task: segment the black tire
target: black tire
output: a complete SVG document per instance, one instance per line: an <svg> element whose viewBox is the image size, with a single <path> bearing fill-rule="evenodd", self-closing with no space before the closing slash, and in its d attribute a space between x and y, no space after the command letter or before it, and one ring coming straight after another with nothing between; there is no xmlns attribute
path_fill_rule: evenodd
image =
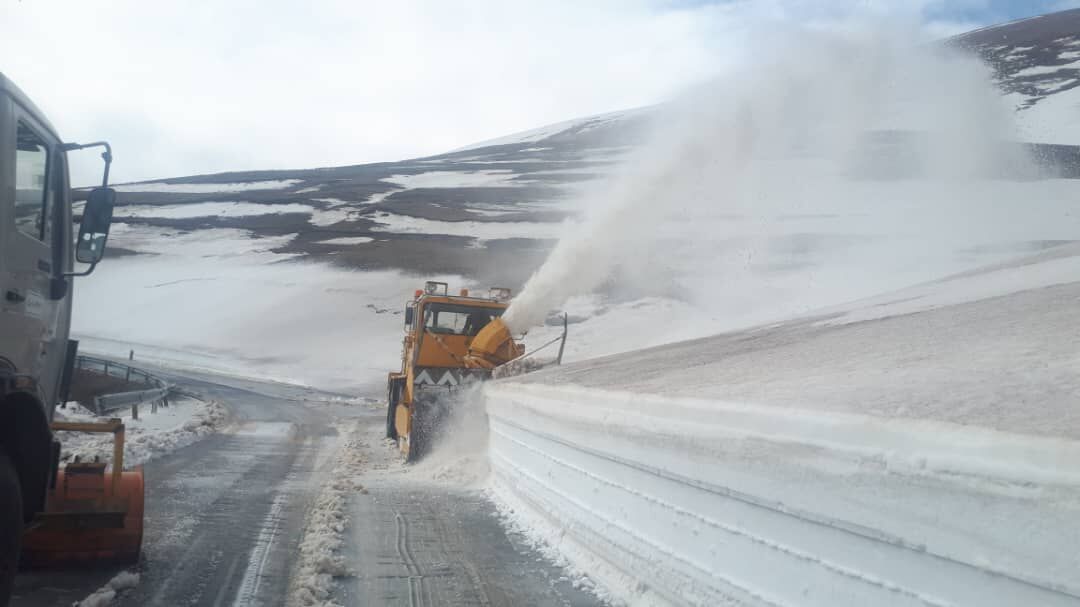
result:
<svg viewBox="0 0 1080 607"><path fill-rule="evenodd" d="M391 381L388 385L388 403L386 425L386 437L397 441L398 437L395 421L396 408L400 397L399 383L395 381Z"/></svg>
<svg viewBox="0 0 1080 607"><path fill-rule="evenodd" d="M21 486L12 460L6 453L0 452L0 606L7 606L10 599L17 570L24 522L23 520Z"/></svg>
<svg viewBox="0 0 1080 607"><path fill-rule="evenodd" d="M411 414L413 418L410 425L409 442L409 449L406 461L410 463L414 463L423 457L427 452L429 445L430 422L428 413L430 408L428 404L420 399L415 399L411 405L412 409Z"/></svg>

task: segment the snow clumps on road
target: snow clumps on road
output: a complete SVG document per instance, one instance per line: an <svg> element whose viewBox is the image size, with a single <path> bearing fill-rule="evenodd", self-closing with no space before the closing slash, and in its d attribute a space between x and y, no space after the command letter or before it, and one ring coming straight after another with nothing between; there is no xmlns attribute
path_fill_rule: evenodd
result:
<svg viewBox="0 0 1080 607"><path fill-rule="evenodd" d="M364 443L359 439L358 427L353 425L340 430L343 442L329 480L314 500L300 545L300 552L288 595L287 604L291 607L341 607L331 599L334 579L351 575L350 571L339 552L344 545L343 534L347 528L346 504L348 493L364 488L353 480L365 460L362 454Z"/></svg>
<svg viewBox="0 0 1080 607"><path fill-rule="evenodd" d="M119 592L136 587L139 583L140 579L140 574L127 571L121 571L102 587L84 599L73 604L73 607L105 607L111 604Z"/></svg>

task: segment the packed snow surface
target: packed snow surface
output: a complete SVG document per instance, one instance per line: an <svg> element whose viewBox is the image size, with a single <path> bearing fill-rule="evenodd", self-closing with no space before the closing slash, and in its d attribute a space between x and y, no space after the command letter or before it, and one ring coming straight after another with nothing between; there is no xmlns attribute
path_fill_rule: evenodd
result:
<svg viewBox="0 0 1080 607"><path fill-rule="evenodd" d="M296 179L230 183L166 183L158 182L114 185L110 187L121 192L152 192L175 193L217 193L238 192L256 190L267 190L284 189L301 182L301 180Z"/></svg>

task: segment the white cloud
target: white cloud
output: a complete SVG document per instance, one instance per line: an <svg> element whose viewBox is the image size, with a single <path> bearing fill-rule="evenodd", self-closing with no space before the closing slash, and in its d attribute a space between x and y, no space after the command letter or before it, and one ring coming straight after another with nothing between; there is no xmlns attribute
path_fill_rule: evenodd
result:
<svg viewBox="0 0 1080 607"><path fill-rule="evenodd" d="M825 16L816 3L781 2L701 4L622 0L524 2L493 0L453 3L428 0L389 3L330 1L305 3L249 0L225 3L119 1L106 3L21 2L0 4L0 47L4 72L32 96L68 140L110 139L116 149L115 180L149 179L226 170L312 167L397 159L437 153L477 141L574 117L653 103L720 70L738 54L738 36L747 18L777 18L793 11ZM96 156L88 154L73 166L76 183L95 182L100 169ZM831 6L858 4L837 0Z"/></svg>

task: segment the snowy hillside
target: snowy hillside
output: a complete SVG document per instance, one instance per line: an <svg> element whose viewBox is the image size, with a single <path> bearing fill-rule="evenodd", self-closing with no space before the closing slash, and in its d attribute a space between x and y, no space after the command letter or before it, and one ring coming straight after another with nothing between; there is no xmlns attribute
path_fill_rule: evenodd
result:
<svg viewBox="0 0 1080 607"><path fill-rule="evenodd" d="M650 154L692 119L655 107L569 121L427 158L334 168L226 173L121 185L107 261L78 285L75 327L86 348L122 354L130 349L178 364L223 369L376 394L387 370L397 365L402 304L423 279L442 278L461 286L520 288L561 238L609 195L605 179L632 171L651 176L660 164ZM642 207L623 213L632 218L660 209L643 246L626 246L624 262L593 290L552 306L571 315L570 360L662 344L779 319L1075 241L1077 182L1001 171L1003 178L973 183L914 180L904 136L878 128L853 151L833 133L807 131L820 100L809 99L805 114L771 106L788 95L765 89L752 106L763 120L745 120L728 132L699 116L697 126L719 146L757 129L759 139L776 136L771 125L787 129L794 150L808 141L836 141L827 160L803 155L797 166L782 168L753 150L735 163L744 170L716 176L706 190L649 186ZM1030 21L1004 25L956 38L964 47L986 49L1009 95L1026 95L1021 121L1079 88L1026 87L1035 68L1058 71L1070 59L1064 38L1076 15L1075 10ZM993 136L975 128L924 161L938 168L993 146ZM1080 176L1075 146L1042 146L1035 158L1054 167L1038 175ZM526 344L542 344L557 329L533 326ZM602 235L634 242L624 225ZM917 86L933 92L933 74L927 73ZM1062 129L1052 141L1080 142ZM692 167L693 150L678 150Z"/></svg>
<svg viewBox="0 0 1080 607"><path fill-rule="evenodd" d="M1015 106L1026 140L1034 142L1073 145L1080 143L1080 31L1080 8L972 31L951 39L950 43L976 53L993 67L997 81L1011 104Z"/></svg>

